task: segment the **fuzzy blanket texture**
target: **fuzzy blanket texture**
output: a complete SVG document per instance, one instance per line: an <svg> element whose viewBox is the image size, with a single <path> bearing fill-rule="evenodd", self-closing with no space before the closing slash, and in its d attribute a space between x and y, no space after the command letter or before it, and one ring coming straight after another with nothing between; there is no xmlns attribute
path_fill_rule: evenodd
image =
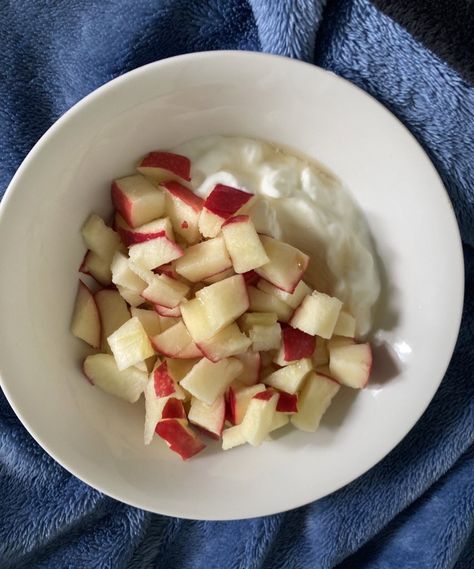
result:
<svg viewBox="0 0 474 569"><path fill-rule="evenodd" d="M436 397L411 433L377 466L342 490L297 510L265 518L228 522L197 522L149 514L113 500L85 485L56 464L31 438L0 393L0 568L38 568L289 569L350 568L392 569L466 569L474 567L474 93L472 83L473 3L456 1L450 10L448 2L379 2L373 0L231 0L4 0L0 7L0 197L23 158L46 129L73 104L106 81L146 63L186 52L220 49L260 50L310 61L345 77L381 101L408 127L429 154L449 192L461 230L466 264L466 295L462 327L452 361ZM444 42L445 28L459 31L459 42L452 33Z"/></svg>

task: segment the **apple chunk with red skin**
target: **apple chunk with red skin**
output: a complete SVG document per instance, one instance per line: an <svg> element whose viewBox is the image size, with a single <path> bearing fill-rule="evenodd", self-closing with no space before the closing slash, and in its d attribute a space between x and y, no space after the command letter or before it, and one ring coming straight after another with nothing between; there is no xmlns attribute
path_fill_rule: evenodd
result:
<svg viewBox="0 0 474 569"><path fill-rule="evenodd" d="M188 417L189 422L205 430L205 432L214 438L220 438L224 426L225 414L225 399L223 395L221 395L210 405L202 402L198 399L193 397L191 401L191 405L189 410Z"/></svg>
<svg viewBox="0 0 474 569"><path fill-rule="evenodd" d="M176 307L184 298L188 294L190 287L182 282L167 276L163 274L164 275L154 275L150 281L147 288L145 288L142 294L143 298L153 304L158 304L172 309Z"/></svg>
<svg viewBox="0 0 474 569"><path fill-rule="evenodd" d="M217 236L220 230L222 225L226 220L235 215L255 197L253 195L238 189L220 184L217 184L207 197L204 202L201 214L199 220L199 231L203 236L208 238Z"/></svg>
<svg viewBox="0 0 474 569"><path fill-rule="evenodd" d="M161 183L166 192L166 209L172 224L175 232L185 240L189 244L195 243L200 240L199 226L199 220L203 205L203 200L189 189L175 181Z"/></svg>
<svg viewBox="0 0 474 569"><path fill-rule="evenodd" d="M296 413L298 410L298 393L291 394L284 391L279 391L279 397L276 409L277 412L286 413Z"/></svg>
<svg viewBox="0 0 474 569"><path fill-rule="evenodd" d="M312 369L312 362L309 358L305 358L285 367L278 369L263 379L264 383L271 386L291 394L296 393L300 388L306 376Z"/></svg>
<svg viewBox="0 0 474 569"><path fill-rule="evenodd" d="M352 344L331 346L329 343L329 368L332 377L344 385L357 389L364 388L368 383L372 366L372 350L370 344L366 343L362 344L356 344Z"/></svg>
<svg viewBox="0 0 474 569"><path fill-rule="evenodd" d="M228 219L222 226L222 233L226 247L230 255L235 272L242 274L257 268L269 262L270 260L267 255L253 224L249 216L241 215Z"/></svg>
<svg viewBox="0 0 474 569"><path fill-rule="evenodd" d="M317 335L325 339L330 339L334 332L335 327L338 320L342 305L342 302L338 299L317 291L313 291L312 295L307 295L294 313L290 321L291 326L311 335Z"/></svg>
<svg viewBox="0 0 474 569"><path fill-rule="evenodd" d="M116 214L115 219L115 226L117 231L122 239L123 243L128 246L150 240L165 234L170 240L174 240L174 235L171 223L167 217L154 220L138 227L134 228L127 224L120 214Z"/></svg>
<svg viewBox="0 0 474 569"><path fill-rule="evenodd" d="M182 256L184 252L182 248L163 234L153 239L140 243L132 245L129 250L130 260L145 269L151 270L169 263Z"/></svg>
<svg viewBox="0 0 474 569"><path fill-rule="evenodd" d="M223 237L216 237L192 246L186 249L183 256L176 261L175 268L177 273L191 282L195 283L202 281L211 276L219 274L232 268L232 262L227 251Z"/></svg>
<svg viewBox="0 0 474 569"><path fill-rule="evenodd" d="M190 173L191 167L191 162L187 157L174 153L163 151L152 151L142 158L136 169L142 174L158 182L166 180L191 181Z"/></svg>
<svg viewBox="0 0 474 569"><path fill-rule="evenodd" d="M293 362L305 358L312 358L316 345L316 339L315 337L290 326L286 326L282 328L282 345L277 355L273 361L279 365L284 366L291 362Z"/></svg>
<svg viewBox="0 0 474 569"><path fill-rule="evenodd" d="M340 389L340 385L332 379L312 371L307 378L300 395L298 403L298 412L291 417L291 422L299 429L308 432L314 432L318 428L320 421L330 404L333 398Z"/></svg>
<svg viewBox="0 0 474 569"><path fill-rule="evenodd" d="M206 446L190 428L185 423L183 419L165 419L158 422L156 428L156 432L167 444L170 449L180 455L183 460L187 460L198 453L203 450Z"/></svg>
<svg viewBox="0 0 474 569"><path fill-rule="evenodd" d="M151 339L152 344L156 351L166 356L181 359L192 358L202 356L202 353L197 349L182 320L178 320L177 323L172 326ZM191 353L191 347L193 348Z"/></svg>
<svg viewBox="0 0 474 569"><path fill-rule="evenodd" d="M141 175L134 175L115 180L112 184L111 192L113 205L123 218L131 227L135 228L161 217L165 211L165 195L162 189L157 188Z"/></svg>
<svg viewBox="0 0 474 569"><path fill-rule="evenodd" d="M214 336L197 344L202 353L210 360L214 362L224 358L241 354L247 351L251 344L251 340L241 332L237 324L233 323L224 328Z"/></svg>
<svg viewBox="0 0 474 569"><path fill-rule="evenodd" d="M173 419L171 418L180 419L186 419L186 414L184 406L182 401L174 397L167 398L167 400L163 408L161 418L164 419Z"/></svg>
<svg viewBox="0 0 474 569"><path fill-rule="evenodd" d="M130 319L130 311L126 303L117 290L111 289L102 289L95 294L94 298L100 313L101 327L101 350L109 353L110 349L106 339L121 326Z"/></svg>
<svg viewBox="0 0 474 569"><path fill-rule="evenodd" d="M93 294L83 282L79 280L71 326L71 331L74 336L81 339L94 348L99 348L101 341L101 323L99 311Z"/></svg>
<svg viewBox="0 0 474 569"><path fill-rule="evenodd" d="M123 370L139 363L154 355L154 351L147 334L140 321L137 317L132 317L107 338L108 343L115 359L119 370Z"/></svg>
<svg viewBox="0 0 474 569"><path fill-rule="evenodd" d="M241 424L241 432L246 441L253 446L259 446L270 433L275 415L279 394L270 389L259 393L252 398L248 405L247 410Z"/></svg>
<svg viewBox="0 0 474 569"><path fill-rule="evenodd" d="M263 383L250 386L242 386L238 387L234 385L230 386L227 393L227 398L229 410L229 419L231 423L235 425L241 423L244 417L251 399L260 392L266 391L266 387Z"/></svg>

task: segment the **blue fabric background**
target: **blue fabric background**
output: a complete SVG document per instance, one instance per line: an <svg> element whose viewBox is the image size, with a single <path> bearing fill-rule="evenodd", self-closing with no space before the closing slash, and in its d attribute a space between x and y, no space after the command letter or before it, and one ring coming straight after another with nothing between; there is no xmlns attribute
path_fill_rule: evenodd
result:
<svg viewBox="0 0 474 569"><path fill-rule="evenodd" d="M408 437L375 468L342 490L300 509L267 518L229 522L194 522L149 514L109 499L75 479L44 453L25 431L0 392L0 568L87 568L240 569L399 568L409 569L474 568L474 400L473 395L474 335L474 89L367 0L334 0L325 8L319 0L159 0L42 0L4 0L0 5L0 193L4 191L17 166L44 131L74 103L107 80L143 64L185 52L214 49L262 50L308 60L342 75L378 98L408 126L429 154L447 186L461 228L466 264L466 298L462 328L452 362L434 401Z"/></svg>

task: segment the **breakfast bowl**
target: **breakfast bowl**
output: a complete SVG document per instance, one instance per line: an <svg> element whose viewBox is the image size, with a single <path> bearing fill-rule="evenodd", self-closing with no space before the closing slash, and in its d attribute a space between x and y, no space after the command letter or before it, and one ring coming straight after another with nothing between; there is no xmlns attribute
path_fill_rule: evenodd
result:
<svg viewBox="0 0 474 569"><path fill-rule="evenodd" d="M0 380L7 399L31 435L63 467L94 488L128 504L157 513L196 519L228 520L272 514L297 507L336 491L370 469L398 444L418 420L435 393L449 363L459 329L463 299L463 263L459 234L451 204L437 172L417 142L399 121L371 97L341 78L314 66L274 56L241 52L215 52L186 55L150 64L111 81L78 103L54 124L31 151L13 178L0 207L0 259L3 268L0 283ZM212 135L233 135L268 141L321 164L342 182L365 215L375 252L382 286L369 337L375 357L371 379L365 390L344 390L334 401L315 434L291 430L256 448L246 445L224 453L217 442L191 460L182 461L159 440L143 446L143 404L130 405L85 382L80 363L88 351L69 331L78 278L77 269L85 252L80 229L91 211L107 218L111 216L110 181L133 172L138 159L152 149L171 149L195 138Z"/></svg>

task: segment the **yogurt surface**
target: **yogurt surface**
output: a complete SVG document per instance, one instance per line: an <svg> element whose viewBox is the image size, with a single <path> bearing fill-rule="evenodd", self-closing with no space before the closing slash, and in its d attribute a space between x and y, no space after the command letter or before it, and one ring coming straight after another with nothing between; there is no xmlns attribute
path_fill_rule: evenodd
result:
<svg viewBox="0 0 474 569"><path fill-rule="evenodd" d="M267 142L242 137L210 136L192 140L171 150L190 158L192 165L192 185L196 193L204 199L218 183L238 188L256 195L256 199L249 213L258 231L284 241L300 249L311 257L305 279L308 284L317 290L331 294L343 301L345 307L356 319L358 335L368 334L372 325L372 309L380 294L380 279L373 246L365 218L350 194L336 178L324 170L317 164L295 156Z"/></svg>

